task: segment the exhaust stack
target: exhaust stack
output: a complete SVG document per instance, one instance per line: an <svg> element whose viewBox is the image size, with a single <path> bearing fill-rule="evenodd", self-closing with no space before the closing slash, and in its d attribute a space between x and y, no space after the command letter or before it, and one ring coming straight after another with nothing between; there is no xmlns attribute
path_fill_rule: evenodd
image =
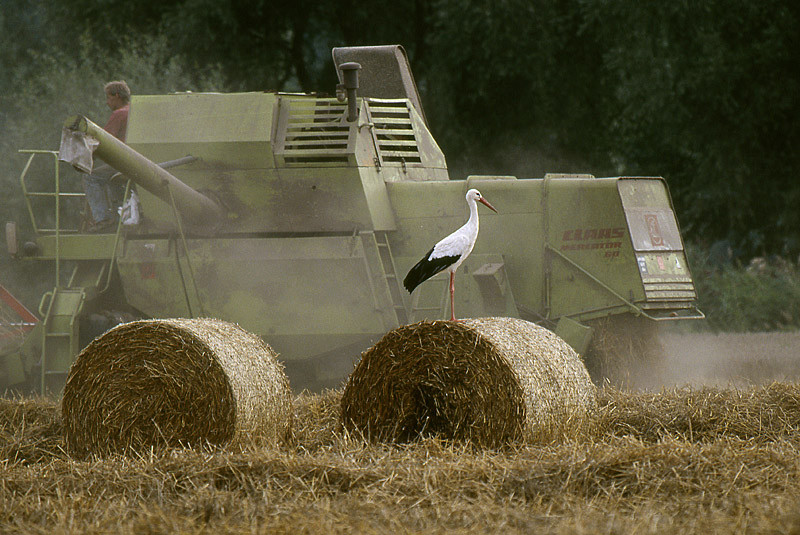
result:
<svg viewBox="0 0 800 535"><path fill-rule="evenodd" d="M359 86L359 74L358 72L361 68L361 64L354 62L348 62L340 65L339 67L342 73L342 83L336 89L342 88L346 91L347 107L347 121L352 122L356 120L358 116L358 112L356 100L357 90Z"/></svg>

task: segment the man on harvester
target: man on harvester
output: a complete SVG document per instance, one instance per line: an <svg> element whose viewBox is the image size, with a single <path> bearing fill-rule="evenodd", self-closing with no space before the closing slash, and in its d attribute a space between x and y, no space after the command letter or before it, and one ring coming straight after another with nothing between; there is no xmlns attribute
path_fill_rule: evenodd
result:
<svg viewBox="0 0 800 535"><path fill-rule="evenodd" d="M84 176L83 183L84 189L91 213L91 221L88 228L89 232L101 232L109 230L116 222L116 214L113 208L121 203L123 194L122 187L118 184L113 183L110 179L117 172L111 167L105 164L99 166L90 174ZM113 111L104 128L108 132L124 142L126 137L127 123L131 93L126 81L111 81L104 86L107 106Z"/></svg>

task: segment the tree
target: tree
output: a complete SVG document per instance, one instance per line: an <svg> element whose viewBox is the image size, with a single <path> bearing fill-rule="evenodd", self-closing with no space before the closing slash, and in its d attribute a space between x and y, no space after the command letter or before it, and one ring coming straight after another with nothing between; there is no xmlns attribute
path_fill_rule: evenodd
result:
<svg viewBox="0 0 800 535"><path fill-rule="evenodd" d="M588 171L599 167L601 173L610 167L602 148L604 125L597 120L604 102L599 52L593 34L584 28L578 3L574 0L545 0L534 2L523 0L464 2L445 0L437 3L431 37L431 64L428 70L426 87L432 110L431 120L442 132L441 140L451 155L461 153L465 157L448 159L456 175L479 172L539 176L548 171Z"/></svg>
<svg viewBox="0 0 800 535"><path fill-rule="evenodd" d="M792 175L800 162L797 155L800 86L797 42L798 4L780 0L755 3L744 0L691 3L674 2L586 1L582 2L589 21L600 33L606 84L613 89L611 135L615 139L614 156L623 172L664 175L668 178L685 229L691 239L731 239L752 254L767 252L799 252L797 204L800 187ZM623 33L608 20L616 21L627 30Z"/></svg>

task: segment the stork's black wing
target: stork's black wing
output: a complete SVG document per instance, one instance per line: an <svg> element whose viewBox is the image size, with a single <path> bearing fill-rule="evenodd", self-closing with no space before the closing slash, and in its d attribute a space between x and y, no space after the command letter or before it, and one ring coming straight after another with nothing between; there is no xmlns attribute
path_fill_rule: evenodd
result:
<svg viewBox="0 0 800 535"><path fill-rule="evenodd" d="M433 259L430 258L434 249L432 248L419 262L410 269L403 281L403 285L410 293L421 283L452 265L460 258L460 255L450 256L444 256Z"/></svg>

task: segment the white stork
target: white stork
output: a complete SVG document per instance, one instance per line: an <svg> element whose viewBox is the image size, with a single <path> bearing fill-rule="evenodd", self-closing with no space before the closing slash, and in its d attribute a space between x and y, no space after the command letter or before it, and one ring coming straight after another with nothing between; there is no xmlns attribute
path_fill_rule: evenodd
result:
<svg viewBox="0 0 800 535"><path fill-rule="evenodd" d="M498 212L481 194L477 189L471 189L465 194L470 213L468 221L460 228L440 241L414 266L410 269L403 282L404 286L410 293L421 283L440 272L446 269L450 272L450 285L451 321L456 321L454 310L454 278L456 270L472 251L479 231L479 221L476 202L480 202L492 210Z"/></svg>

